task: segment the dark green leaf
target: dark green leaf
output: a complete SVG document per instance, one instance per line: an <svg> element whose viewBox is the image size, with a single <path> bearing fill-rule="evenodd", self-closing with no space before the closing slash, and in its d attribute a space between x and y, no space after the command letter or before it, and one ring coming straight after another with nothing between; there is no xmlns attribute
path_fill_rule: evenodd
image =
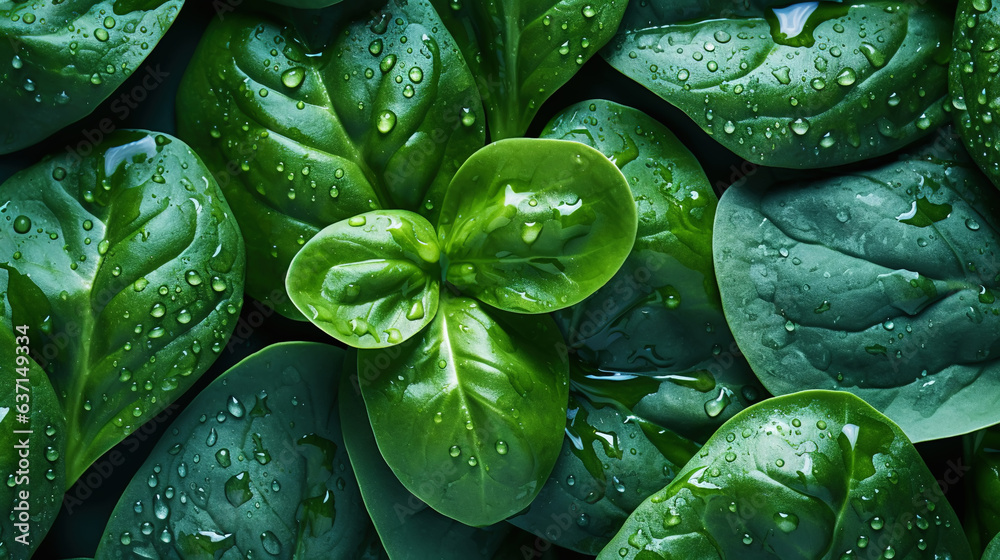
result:
<svg viewBox="0 0 1000 560"><path fill-rule="evenodd" d="M0 131L0 154L9 153L34 144L61 128L87 115L104 100L136 70L173 22L184 0L78 0L67 2L60 0L41 0L33 2L4 2L0 10L0 58L7 67L0 75L0 106L7 110L4 125ZM148 69L150 77L158 84L165 78L157 65Z"/></svg>
<svg viewBox="0 0 1000 560"><path fill-rule="evenodd" d="M408 490L442 514L474 527L497 523L527 506L537 494L556 461L563 432L568 387L565 349L555 323L547 316L528 316L513 314L483 306L470 299L447 296L441 299L439 312L429 327L404 344L381 350L359 351L359 381L378 445L388 465Z"/></svg>
<svg viewBox="0 0 1000 560"><path fill-rule="evenodd" d="M570 107L555 117L542 133L543 137L577 141L595 148L615 162L630 183L638 215L638 233L630 255L614 278L585 301L554 314L571 348L575 349L581 360L605 371L656 374L688 372L716 353L729 350L733 340L726 326L717 289L712 260L712 231L717 199L698 161L669 130L640 111L602 100L588 100Z"/></svg>
<svg viewBox="0 0 1000 560"><path fill-rule="evenodd" d="M570 306L586 298L612 278L626 258L634 241L637 221L630 189L620 171L601 152L574 142L544 139L512 139L496 142L476 152L458 171L444 199L438 225L440 244L447 260L446 279L467 294L495 307L521 313L543 313Z"/></svg>
<svg viewBox="0 0 1000 560"><path fill-rule="evenodd" d="M0 549L8 558L25 559L30 557L52 525L60 509L66 484L65 468L66 436L65 421L55 393L44 371L28 356L34 344L41 344L41 338L27 325L12 324L8 306L0 317L0 390L0 468L5 484L0 484L0 502L10 514L0 516ZM15 273L0 269L0 293L7 295L12 288L7 276Z"/></svg>
<svg viewBox="0 0 1000 560"><path fill-rule="evenodd" d="M248 250L248 294L272 304L284 315L303 318L286 295L284 281L288 265L303 243L328 225L371 210L402 207L434 218L448 183L463 161L484 144L485 136L480 98L472 77L451 37L427 0L393 0L369 21L353 20L324 50L311 52L297 32L274 19L262 19L233 14L210 25L182 82L178 103L179 133L196 148L216 175L243 228Z"/></svg>
<svg viewBox="0 0 1000 560"><path fill-rule="evenodd" d="M8 295L15 324L28 324L35 334L32 351L49 375L67 418L66 484L70 484L98 457L180 396L214 362L233 329L242 303L245 256L238 227L217 185L195 154L176 138L141 131L123 131L113 134L86 159L67 154L48 159L15 175L0 186L0 210L4 231L0 238L0 254L11 272L11 291Z"/></svg>
<svg viewBox="0 0 1000 560"><path fill-rule="evenodd" d="M947 96L947 64L950 57L951 16L934 3L880 1L865 3L806 2L791 5L771 0L697 2L693 0L651 0L631 3L618 35L602 53L613 66L680 109L723 145L751 162L772 166L811 168L840 165L889 153L923 136L945 122L944 100Z"/></svg>
<svg viewBox="0 0 1000 560"><path fill-rule="evenodd" d="M1000 154L996 151L1000 137L1000 124L993 121L998 108L996 99L1000 96L1000 81L996 78L1000 68L1000 55L996 43L1000 30L1000 6L984 0L961 0L955 24L953 61L950 67L950 89L956 125L972 157L996 185L1000 186Z"/></svg>
<svg viewBox="0 0 1000 560"><path fill-rule="evenodd" d="M123 494L101 539L96 560L143 558L153 559L241 557L290 559L319 558L346 560L377 557L378 540L371 537L372 530L343 443L336 403L342 351L327 345L297 342L273 345L237 364L198 395L165 434Z"/></svg>
<svg viewBox="0 0 1000 560"><path fill-rule="evenodd" d="M497 140L523 135L543 102L577 73L580 67L611 39L625 11L627 0L508 0L502 1L432 0L476 76L487 111L492 139Z"/></svg>
<svg viewBox="0 0 1000 560"><path fill-rule="evenodd" d="M991 542L1000 532L1000 427L993 427L964 436L967 453L966 459L971 471L972 482L968 484L966 493L968 505L964 522L973 550L978 551ZM963 470L955 474L966 474Z"/></svg>
<svg viewBox="0 0 1000 560"><path fill-rule="evenodd" d="M432 509L406 489L395 476L379 452L360 391L355 362L350 354L345 362L345 373L351 373L342 377L339 396L339 404L345 442L368 511L384 545L394 560L456 560L491 559L512 530L510 525L502 523L484 528L470 527L447 517Z"/></svg>
<svg viewBox="0 0 1000 560"><path fill-rule="evenodd" d="M809 388L834 388L855 393L894 420L915 442L965 433L1000 421L1000 410L990 396L998 390L998 366L993 351L1000 336L1000 303L995 302L1000 261L1000 196L976 168L941 145L933 147L938 156L913 157L875 169L806 184L798 182L770 187L744 185L725 192L716 219L715 262L726 315L739 345L764 386L777 395Z"/></svg>
<svg viewBox="0 0 1000 560"><path fill-rule="evenodd" d="M375 211L350 218L327 227L306 244L290 263L286 285L290 298L307 319L338 340L357 348L379 348L404 342L430 323L437 311L441 272L439 264L440 253L434 228L420 215L405 211Z"/></svg>
<svg viewBox="0 0 1000 560"><path fill-rule="evenodd" d="M972 556L957 518L929 470L899 427L856 397L843 392L809 391L765 401L736 415L713 436L670 485L643 502L600 556L598 560L725 559L838 560L844 558L943 558L971 560Z"/></svg>

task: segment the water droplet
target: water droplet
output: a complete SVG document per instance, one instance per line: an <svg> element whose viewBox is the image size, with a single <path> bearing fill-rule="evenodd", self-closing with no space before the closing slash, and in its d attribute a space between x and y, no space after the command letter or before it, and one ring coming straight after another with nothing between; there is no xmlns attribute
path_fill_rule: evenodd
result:
<svg viewBox="0 0 1000 560"><path fill-rule="evenodd" d="M596 14L596 10L590 5L585 5L582 10L582 15L586 18L593 18Z"/></svg>
<svg viewBox="0 0 1000 560"><path fill-rule="evenodd" d="M229 478L225 484L225 492L227 499L232 506L238 507L249 501L253 496L250 486L250 477L248 471L243 471Z"/></svg>
<svg viewBox="0 0 1000 560"><path fill-rule="evenodd" d="M231 460L229 451L225 447L216 452L215 457L220 466L224 468L228 468L231 464Z"/></svg>
<svg viewBox="0 0 1000 560"><path fill-rule="evenodd" d="M168 517L169 513L169 508L167 504L160 494L156 494L153 499L153 506L154 514L159 520L164 520Z"/></svg>
<svg viewBox="0 0 1000 560"><path fill-rule="evenodd" d="M880 517L876 516L871 520L870 525L873 530L881 530L884 525L884 521Z"/></svg>
<svg viewBox="0 0 1000 560"><path fill-rule="evenodd" d="M798 528L799 523L799 519L795 514L778 512L774 514L773 519L779 530L788 534Z"/></svg>
<svg viewBox="0 0 1000 560"><path fill-rule="evenodd" d="M421 68L416 66L412 66L408 72L408 76L411 82L418 84L422 81L423 77L423 72Z"/></svg>
<svg viewBox="0 0 1000 560"><path fill-rule="evenodd" d="M278 556L281 551L281 543L272 531L264 531L260 536L263 548L269 555Z"/></svg>
<svg viewBox="0 0 1000 560"><path fill-rule="evenodd" d="M97 29L94 33L95 38L102 42L106 42L109 38L109 34L107 30L101 29Z"/></svg>
<svg viewBox="0 0 1000 560"><path fill-rule="evenodd" d="M419 320L424 317L425 313L422 301L416 300L412 305L406 316L407 320Z"/></svg>
<svg viewBox="0 0 1000 560"><path fill-rule="evenodd" d="M243 404L234 396L230 396L227 404L227 408L229 412L233 417L238 418L242 418L245 413L245 408Z"/></svg>
<svg viewBox="0 0 1000 560"><path fill-rule="evenodd" d="M881 68L886 62L885 54L873 45L864 41L860 47L861 52L870 63L877 68Z"/></svg>
<svg viewBox="0 0 1000 560"><path fill-rule="evenodd" d="M461 453L461 449L458 445L454 445L449 448L449 455L454 458L458 457Z"/></svg>
<svg viewBox="0 0 1000 560"><path fill-rule="evenodd" d="M30 218L24 215L20 215L15 218L13 225L15 232L21 234L25 234L29 232L31 228L32 224Z"/></svg>
<svg viewBox="0 0 1000 560"><path fill-rule="evenodd" d="M474 467L478 465L478 461L475 456L470 456L467 462L470 467Z"/></svg>
<svg viewBox="0 0 1000 560"><path fill-rule="evenodd" d="M193 270L190 270L186 273L185 278L188 284L192 286L197 286L201 284L202 280L198 272Z"/></svg>
<svg viewBox="0 0 1000 560"><path fill-rule="evenodd" d="M397 120L396 114L391 111L387 110L380 113L377 118L376 125L377 129L383 134L387 134L392 131L396 124Z"/></svg>
<svg viewBox="0 0 1000 560"><path fill-rule="evenodd" d="M348 220L348 224L353 227L358 227L366 225L366 217L362 215L352 217Z"/></svg>
<svg viewBox="0 0 1000 560"><path fill-rule="evenodd" d="M508 452L508 444L502 440L498 440L495 445L495 448L498 454L502 455L506 455Z"/></svg>
<svg viewBox="0 0 1000 560"><path fill-rule="evenodd" d="M303 83L305 75L305 70L300 67L294 67L284 71L281 76L281 80L284 86L294 89L298 87Z"/></svg>
<svg viewBox="0 0 1000 560"><path fill-rule="evenodd" d="M810 127L810 122L806 119L802 118L798 118L790 123L790 127L792 131L796 134L800 136L805 135L809 131Z"/></svg>

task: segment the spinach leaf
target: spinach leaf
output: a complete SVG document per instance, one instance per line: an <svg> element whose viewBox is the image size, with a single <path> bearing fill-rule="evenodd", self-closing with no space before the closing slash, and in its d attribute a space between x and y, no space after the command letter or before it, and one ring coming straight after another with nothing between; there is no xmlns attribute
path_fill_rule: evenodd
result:
<svg viewBox="0 0 1000 560"><path fill-rule="evenodd" d="M66 485L65 467L66 437L65 421L54 391L45 373L30 356L31 345L39 341L30 326L11 324L10 308L4 305L0 330L0 415L0 472L7 474L5 484L0 485L0 502L9 508L9 515L0 516L0 551L13 558L30 558L52 525L60 509ZM0 292L6 301L13 287L6 276L17 273L0 268Z"/></svg>
<svg viewBox="0 0 1000 560"><path fill-rule="evenodd" d="M489 119L491 138L498 140L523 135L544 101L574 76L581 66L612 38L626 9L627 0L608 0L601 2L586 0L512 0L483 2L455 0L431 0L453 35L476 76Z"/></svg>
<svg viewBox="0 0 1000 560"><path fill-rule="evenodd" d="M1000 427L993 427L965 436L966 460L971 468L971 482L967 487L967 500L968 506L964 523L973 550L978 552L1000 533L1000 477Z"/></svg>
<svg viewBox="0 0 1000 560"><path fill-rule="evenodd" d="M561 335L550 317L517 315L481 305L471 299L446 295L440 301L438 314L429 327L403 344L382 350L359 351L359 382L378 446L387 464L410 492L442 514L474 527L494 524L525 508L539 491L557 459L562 438L568 390L568 367Z"/></svg>
<svg viewBox="0 0 1000 560"><path fill-rule="evenodd" d="M593 293L613 277L627 256L635 238L637 220L628 183L619 171L602 153L579 143L546 139L510 139L491 144L472 155L456 174L446 194L438 221L439 243L446 256L446 280L464 292L496 308L522 313L542 313L573 305Z"/></svg>
<svg viewBox="0 0 1000 560"><path fill-rule="evenodd" d="M783 559L898 558L936 557L971 560L972 556L958 520L920 456L897 426L852 394L828 391L808 391L764 401L736 415L714 435L669 486L651 496L635 511L612 542L600 553L599 560L699 558Z"/></svg>
<svg viewBox="0 0 1000 560"><path fill-rule="evenodd" d="M688 371L733 344L721 309L712 260L712 231L717 199L698 161L666 127L639 111L600 99L575 104L556 116L543 131L543 137L571 140L596 148L618 166L629 182L638 215L638 231L632 250L621 269L608 283L578 305L556 312L555 317L568 342L582 361L606 371L657 374Z"/></svg>
<svg viewBox="0 0 1000 560"><path fill-rule="evenodd" d="M284 277L291 259L320 229L361 213L382 208L404 208L435 217L444 191L457 169L485 140L481 101L471 74L443 24L427 0L392 0L369 21L351 20L324 50L312 51L295 30L275 20L233 14L210 25L183 80L178 98L179 130L213 169L242 227L248 250L248 294L270 303L284 316L303 318L285 294Z"/></svg>
<svg viewBox="0 0 1000 560"><path fill-rule="evenodd" d="M78 0L67 2L59 0L41 0L33 2L4 2L0 10L0 37L7 39L0 43L0 59L10 66L0 76L0 105L6 109L7 115L0 137L0 154L9 153L36 143L63 127L89 114L135 71L171 25L183 4L183 0ZM152 68L151 76L158 77L160 70Z"/></svg>
<svg viewBox="0 0 1000 560"><path fill-rule="evenodd" d="M773 0L697 2L693 0L651 0L631 3L618 35L602 53L611 65L680 109L725 147L752 162L770 166L808 168L834 166L887 154L917 139L945 122L944 101L947 95L947 64L950 57L951 17L934 3L908 3L880 1L864 3L802 2L787 7Z"/></svg>
<svg viewBox="0 0 1000 560"><path fill-rule="evenodd" d="M717 200L698 162L666 128L639 111L603 100L591 100L569 107L547 126L542 136L578 141L595 147L620 167L630 183L639 217L637 240L624 266L609 283L583 302L554 314L577 360L573 366L564 443L554 471L534 502L510 522L567 548L596 556L645 497L666 485L718 426L762 393L752 371L738 355L722 314L711 257L712 224Z"/></svg>
<svg viewBox="0 0 1000 560"><path fill-rule="evenodd" d="M341 342L360 348L379 348L404 342L430 323L437 311L441 272L439 264L440 252L433 226L419 215L405 211L375 211L350 218L327 227L314 237L292 260L287 279L287 289L293 302L310 321Z"/></svg>
<svg viewBox="0 0 1000 560"><path fill-rule="evenodd" d="M770 187L745 185L728 190L719 204L715 235L715 264L728 323L749 362L769 392L783 394L807 388L833 388L853 392L897 422L914 442L966 433L1000 421L1000 410L985 395L998 391L998 366L993 351L1000 333L1000 308L995 302L1000 241L1000 196L976 167L942 143L926 155L913 156L885 166L806 184L781 184Z"/></svg>
<svg viewBox="0 0 1000 560"><path fill-rule="evenodd" d="M66 482L71 485L94 460L178 398L214 361L234 329L243 294L244 252L239 230L221 193L198 157L183 143L165 135L139 131L120 131L110 136L86 159L68 153L47 159L11 177L0 186L0 222L5 230L0 239L0 252L11 275L9 298L15 324L27 324L35 335L32 346L33 356L47 371L66 416Z"/></svg>
<svg viewBox="0 0 1000 560"><path fill-rule="evenodd" d="M392 558L399 560L422 560L430 558L441 560L491 559L512 530L509 525L502 523L483 528L470 527L436 512L404 487L386 463L378 449L358 383L355 356L349 354L345 364L345 373L342 377L339 392L339 406L345 444L369 513L384 545Z"/></svg>
<svg viewBox="0 0 1000 560"><path fill-rule="evenodd" d="M328 7L339 3L344 0L268 0L274 3L299 9L319 9Z"/></svg>
<svg viewBox="0 0 1000 560"><path fill-rule="evenodd" d="M996 185L1000 186L1000 157L996 147L1000 137L993 115L1000 107L996 101L1000 93L997 77L1000 56L995 47L996 38L1000 32L1000 6L978 0L961 0L955 22L953 59L950 69L950 88L956 126L972 157Z"/></svg>
<svg viewBox="0 0 1000 560"><path fill-rule="evenodd" d="M122 496L103 535L96 558L214 558L222 557L350 559L376 557L379 541L371 539L371 526L344 448L336 402L342 350L322 344L297 342L272 345L242 361L202 391L175 421L168 434L164 435Z"/></svg>
<svg viewBox="0 0 1000 560"><path fill-rule="evenodd" d="M992 540L983 555L981 560L1000 560L1000 535Z"/></svg>

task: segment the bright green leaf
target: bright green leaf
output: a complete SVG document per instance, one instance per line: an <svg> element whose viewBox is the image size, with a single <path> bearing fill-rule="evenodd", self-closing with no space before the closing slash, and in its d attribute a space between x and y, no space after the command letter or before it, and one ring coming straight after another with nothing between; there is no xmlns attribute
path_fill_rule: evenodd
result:
<svg viewBox="0 0 1000 560"><path fill-rule="evenodd" d="M357 383L356 362L349 364L350 354L345 364L345 374L352 370L351 374L342 376L339 394L339 405L345 444L369 513L385 547L394 560L423 560L433 558L439 560L490 560L514 528L504 522L484 528L470 527L436 512L404 487L386 463L379 451Z"/></svg>
<svg viewBox="0 0 1000 560"><path fill-rule="evenodd" d="M447 260L447 280L468 295L501 309L522 313L544 313L579 303L611 279L628 255L635 238L637 219L629 185L618 169L602 153L576 142L544 139L511 139L494 143L475 153L460 169L448 189L438 222L440 244Z"/></svg>
<svg viewBox="0 0 1000 560"><path fill-rule="evenodd" d="M543 137L577 141L595 148L613 161L629 181L638 215L638 233L630 255L613 279L580 304L554 314L571 348L575 349L581 360L605 371L653 374L679 373L702 367L700 363L722 351L729 351L732 340L723 316L712 260L712 231L717 199L698 161L668 129L638 110L601 100L590 100L573 105L555 117L542 133Z"/></svg>
<svg viewBox="0 0 1000 560"><path fill-rule="evenodd" d="M375 211L350 218L327 227L306 244L291 262L286 283L290 298L304 316L336 339L357 348L379 348L400 343L410 338L432 321L437 310L440 287L440 252L433 226L420 215L405 211Z"/></svg>
<svg viewBox="0 0 1000 560"><path fill-rule="evenodd" d="M15 324L28 324L35 336L32 350L49 375L66 416L66 480L70 485L92 462L178 398L217 358L234 328L242 304L245 257L239 229L223 196L198 157L178 139L142 131L120 131L110 136L86 159L67 154L47 159L11 177L0 186L0 215L6 216L0 241L0 258L11 272L9 300Z"/></svg>
<svg viewBox="0 0 1000 560"><path fill-rule="evenodd" d="M274 305L282 315L303 319L285 293L285 275L290 261L306 242L327 225L379 208L397 208L418 211L434 219L445 190L461 163L486 142L481 101L472 76L445 27L427 0L393 0L380 11L352 20L338 10L352 8L353 1L334 6L326 21L339 30L325 49L311 50L302 36L276 19L232 14L210 25L183 80L178 98L179 132L198 151L217 178L243 229L248 251L248 294Z"/></svg>
<svg viewBox="0 0 1000 560"><path fill-rule="evenodd" d="M950 56L951 16L932 2L906 3L882 1L863 3L807 2L794 4L769 0L735 3L723 0L649 0L630 4L618 35L602 53L613 66L680 109L724 146L751 162L771 166L799 168L829 167L887 154L925 135L946 121L947 67Z"/></svg>
<svg viewBox="0 0 1000 560"><path fill-rule="evenodd" d="M971 560L972 556L956 515L914 447L896 425L852 394L828 391L809 391L764 401L736 415L714 435L669 486L649 497L630 517L613 541L602 551L598 560L723 559L839 560L846 557L914 559L931 557Z"/></svg>
<svg viewBox="0 0 1000 560"><path fill-rule="evenodd" d="M295 342L272 345L240 362L203 390L183 412L157 444L120 499L101 540L96 560L151 558L155 559L241 557L293 559L316 558L343 560L377 558L381 547L374 535L344 447L336 405L342 350L317 343Z"/></svg>
<svg viewBox="0 0 1000 560"><path fill-rule="evenodd" d="M408 490L439 512L468 525L483 526L497 523L526 507L537 494L556 461L563 435L568 386L568 369L563 341L552 319L547 316L523 316L489 308L467 298L447 296L441 299L439 312L429 327L404 344L381 350L359 351L359 382L379 448L389 466Z"/></svg>
<svg viewBox="0 0 1000 560"><path fill-rule="evenodd" d="M4 2L0 8L0 57L5 67L0 74L0 107L5 108L6 118L0 132L0 154L9 153L36 143L65 126L86 116L108 97L137 69L142 68L144 88L153 89L168 76L158 65L142 66L143 61L176 18L184 0L139 1L135 0L42 0L33 2Z"/></svg>

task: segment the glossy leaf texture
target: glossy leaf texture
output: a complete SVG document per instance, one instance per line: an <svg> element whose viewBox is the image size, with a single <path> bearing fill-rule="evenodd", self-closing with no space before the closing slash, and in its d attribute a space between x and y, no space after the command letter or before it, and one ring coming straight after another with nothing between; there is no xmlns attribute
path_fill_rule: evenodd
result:
<svg viewBox="0 0 1000 560"><path fill-rule="evenodd" d="M362 559L378 557L379 550L344 446L336 404L343 351L323 344L295 342L272 345L242 361L202 391L174 422L124 492L101 539L96 559L153 558L217 558L221 557Z"/></svg>
<svg viewBox="0 0 1000 560"><path fill-rule="evenodd" d="M32 354L46 369L67 418L66 479L70 485L94 460L174 401L214 362L233 330L242 304L245 257L240 231L219 189L198 157L176 138L143 131L122 131L112 134L85 159L69 153L49 158L11 177L0 186L0 254L10 275L14 323L29 325L34 335Z"/></svg>
<svg viewBox="0 0 1000 560"><path fill-rule="evenodd" d="M158 66L142 67L143 61L174 21L184 0L41 0L33 2L4 2L0 9L0 37L7 39L0 44L0 58L7 66L0 74L0 105L7 110L7 117L0 129L0 154L10 153L38 142L65 126L86 116L108 97L135 71L145 72L144 87L153 89L167 77Z"/></svg>
<svg viewBox="0 0 1000 560"><path fill-rule="evenodd" d="M967 508L964 523L973 550L977 552L989 544L1000 532L1000 427L995 426L965 436L966 458L966 465L971 468L971 481L966 487ZM965 474L964 470L955 468L957 474Z"/></svg>
<svg viewBox="0 0 1000 560"><path fill-rule="evenodd" d="M811 168L835 166L887 154L923 136L947 121L944 108L951 39L951 15L933 3L879 1L864 3L805 2L796 4L759 0L743 3L652 0L631 3L619 33L602 53L611 65L680 109L721 144L752 163L778 167Z"/></svg>
<svg viewBox="0 0 1000 560"><path fill-rule="evenodd" d="M344 0L268 0L277 4L299 9L322 9L339 3Z"/></svg>
<svg viewBox="0 0 1000 560"><path fill-rule="evenodd" d="M981 560L1000 560L1000 535L992 540L983 555Z"/></svg>
<svg viewBox="0 0 1000 560"><path fill-rule="evenodd" d="M514 139L498 141L476 152L458 171L447 192L438 221L439 243L446 256L446 279L465 293L499 309L521 313L546 313L578 303L609 281L623 264L636 237L637 221L629 185L618 169L602 153L579 143L547 139Z"/></svg>
<svg viewBox="0 0 1000 560"><path fill-rule="evenodd" d="M732 343L719 300L712 259L712 231L717 199L698 161L668 129L640 111L608 101L592 100L575 104L556 116L542 132L542 137L576 141L594 147L616 164L629 182L638 214L638 231L630 255L614 277L590 297L575 306L559 311L554 315L569 344L583 362L605 371L650 374L679 373L698 367L700 363L729 348Z"/></svg>
<svg viewBox="0 0 1000 560"><path fill-rule="evenodd" d="M851 394L827 391L808 391L764 401L736 415L715 434L669 486L651 496L635 511L612 542L600 553L599 560L714 559L836 560L843 558L945 558L971 560L972 556L957 517L921 458L898 426Z"/></svg>
<svg viewBox="0 0 1000 560"><path fill-rule="evenodd" d="M17 296L11 293L8 275L17 273L0 268L0 282L4 311L0 319L0 359L4 365L0 372L0 443L5 451L0 454L0 472L4 473L5 484L0 485L0 506L10 514L0 517L0 548L8 558L20 560L31 556L49 530L60 510L66 485L65 468L66 436L65 421L56 395L43 369L30 356L31 342L35 335L30 328L13 331L8 300Z"/></svg>
<svg viewBox="0 0 1000 560"><path fill-rule="evenodd" d="M359 351L359 382L378 446L388 465L409 491L442 514L473 527L494 524L523 509L533 500L554 466L562 438L568 391L568 369L564 346L554 322L547 316L523 316L490 308L466 297L443 296L437 316L430 326L404 344L385 349Z"/></svg>
<svg viewBox="0 0 1000 560"><path fill-rule="evenodd" d="M980 0L961 0L955 22L953 59L950 68L950 87L956 127L972 157L996 185L1000 186L1000 129L994 121L994 114L1000 107L997 100L1000 93L997 76L1000 71L1000 53L996 48L996 39L1000 32L1000 6Z"/></svg>
<svg viewBox="0 0 1000 560"><path fill-rule="evenodd" d="M542 490L527 510L510 520L515 525L562 546L595 556L618 531L628 516L646 497L668 484L704 441L726 420L762 396L762 390L744 360L717 363L705 370L657 376L629 375L597 375L577 366L571 368L570 402L566 420L566 434L556 466Z"/></svg>
<svg viewBox="0 0 1000 560"><path fill-rule="evenodd" d="M405 488L396 477L379 452L360 390L356 358L349 353L339 391L339 407L345 442L368 511L389 556L396 560L424 560L430 558L441 560L454 560L491 559L514 530L509 524L501 523L482 528L470 527L443 515L432 509Z"/></svg>
<svg viewBox="0 0 1000 560"><path fill-rule="evenodd" d="M736 348L722 314L711 257L712 224L717 200L698 162L665 127L638 111L604 100L591 100L569 107L547 126L542 136L581 142L597 148L623 170L632 189L639 218L637 240L624 266L609 283L579 305L553 313L575 355L566 430L559 461L538 498L511 522L562 546L595 556L645 497L669 483L678 470L725 420L763 395L762 389Z"/></svg>
<svg viewBox="0 0 1000 560"><path fill-rule="evenodd" d="M275 19L232 14L210 25L183 80L178 99L179 130L214 171L242 227L248 249L248 294L274 305L282 315L303 319L286 294L284 280L288 265L303 244L328 225L377 208L400 208L418 211L434 219L447 185L464 160L485 143L484 119L476 83L451 37L428 2L392 0L369 19L347 19L337 10L350 8L353 2L344 2L323 12L339 31L326 48L311 51L296 30Z"/></svg>
<svg viewBox="0 0 1000 560"><path fill-rule="evenodd" d="M813 387L853 392L894 420L916 442L965 433L1000 421L1000 413L990 395L1000 394L997 362L993 352L1000 330L1000 308L995 302L1000 241L1000 195L964 156L954 155L946 144L939 144L923 155L906 157L884 166L815 182L733 187L721 198L715 225L715 264L728 323L752 368L769 391L779 395Z"/></svg>
<svg viewBox="0 0 1000 560"><path fill-rule="evenodd" d="M356 216L327 227L306 244L291 262L286 282L290 298L306 318L339 341L358 348L380 348L400 343L410 338L432 321L437 310L440 288L440 251L433 226L418 214L405 211L375 211Z"/></svg>
<svg viewBox="0 0 1000 560"><path fill-rule="evenodd" d="M523 136L541 105L557 90L572 78L585 62L595 55L613 36L626 9L627 0L608 0L597 2L586 0L492 0L486 1L432 0L476 76L488 116L491 136L494 140Z"/></svg>

